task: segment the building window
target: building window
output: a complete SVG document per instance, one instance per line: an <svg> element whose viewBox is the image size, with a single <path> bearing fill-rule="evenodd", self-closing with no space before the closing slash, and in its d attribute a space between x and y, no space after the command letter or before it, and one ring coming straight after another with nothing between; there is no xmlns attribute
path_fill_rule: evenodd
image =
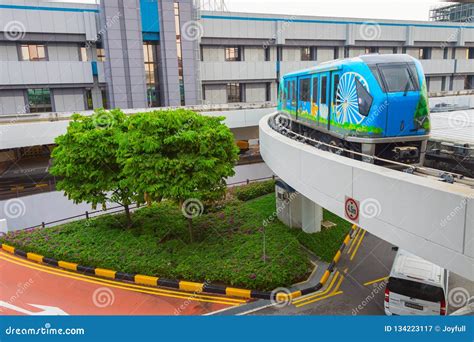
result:
<svg viewBox="0 0 474 342"><path fill-rule="evenodd" d="M429 47L419 48L419 59L422 60L426 60L431 59L431 56L432 48Z"/></svg>
<svg viewBox="0 0 474 342"><path fill-rule="evenodd" d="M449 52L448 48L444 48L443 51L443 59L446 59L444 60L448 59L448 52Z"/></svg>
<svg viewBox="0 0 474 342"><path fill-rule="evenodd" d="M317 48L315 47L302 47L301 50L301 61L316 61L317 59Z"/></svg>
<svg viewBox="0 0 474 342"><path fill-rule="evenodd" d="M270 47L266 46L265 48L264 46L264 59L265 61L269 61L271 60L270 51Z"/></svg>
<svg viewBox="0 0 474 342"><path fill-rule="evenodd" d="M144 57L145 74L146 78L147 94L147 101L148 107L160 107L159 91L159 87L158 76L157 74L158 70L156 61L157 49L157 45L146 41L143 45Z"/></svg>
<svg viewBox="0 0 474 342"><path fill-rule="evenodd" d="M28 89L27 92L28 103L29 113L33 113L52 112L52 107L51 94L50 89L44 88L40 88L38 89Z"/></svg>
<svg viewBox="0 0 474 342"><path fill-rule="evenodd" d="M86 89L85 92L85 98L86 110L92 110L94 109L92 95L92 90L90 89Z"/></svg>
<svg viewBox="0 0 474 342"><path fill-rule="evenodd" d="M393 47L392 53L394 54L398 54L398 48L397 47Z"/></svg>
<svg viewBox="0 0 474 342"><path fill-rule="evenodd" d="M456 48L452 48L452 59L456 59Z"/></svg>
<svg viewBox="0 0 474 342"><path fill-rule="evenodd" d="M407 53L407 48L406 47L402 47L402 53L405 54Z"/></svg>
<svg viewBox="0 0 474 342"><path fill-rule="evenodd" d="M27 45L21 45L21 52L22 60L25 61L45 61L46 59L46 49L45 45L29 44Z"/></svg>
<svg viewBox="0 0 474 342"><path fill-rule="evenodd" d="M465 90L469 90L474 89L474 75L466 75L465 77L465 81L464 88Z"/></svg>
<svg viewBox="0 0 474 342"><path fill-rule="evenodd" d="M272 101L271 90L271 83L269 82L267 83L266 84L266 93L265 100L266 102L270 102Z"/></svg>
<svg viewBox="0 0 474 342"><path fill-rule="evenodd" d="M467 51L467 59L474 59L474 48L472 47L470 48L468 48Z"/></svg>
<svg viewBox="0 0 474 342"><path fill-rule="evenodd" d="M230 83L226 85L227 97L227 102L230 103L235 103L244 102L243 94L243 90L244 88L243 84L235 83Z"/></svg>
<svg viewBox="0 0 474 342"><path fill-rule="evenodd" d="M365 48L365 54L372 54L377 53L379 52L379 48L377 47L369 47Z"/></svg>
<svg viewBox="0 0 474 342"><path fill-rule="evenodd" d="M89 61L88 60L88 57L87 48L83 46L81 46L80 48L79 46L79 51L80 61L85 62Z"/></svg>
<svg viewBox="0 0 474 342"><path fill-rule="evenodd" d="M446 81L447 77L445 76L442 77L441 87L441 91L446 91Z"/></svg>
<svg viewBox="0 0 474 342"><path fill-rule="evenodd" d="M182 41L181 36L180 11L179 2L174 2L175 25L176 35L176 43L178 59L178 76L179 80L180 100L182 106L186 105L185 104L185 96L184 81L183 58Z"/></svg>
<svg viewBox="0 0 474 342"><path fill-rule="evenodd" d="M334 49L334 56L333 56L335 60L339 58L339 49L340 48L336 47Z"/></svg>
<svg viewBox="0 0 474 342"><path fill-rule="evenodd" d="M348 58L350 53L349 54L350 49L349 51L350 48L348 47L344 47L344 58Z"/></svg>
<svg viewBox="0 0 474 342"><path fill-rule="evenodd" d="M225 61L241 61L243 60L242 55L242 47L226 47L225 50Z"/></svg>
<svg viewBox="0 0 474 342"><path fill-rule="evenodd" d="M104 62L105 62L106 58L105 53L105 49L103 48L98 48L96 49L97 53L97 61Z"/></svg>

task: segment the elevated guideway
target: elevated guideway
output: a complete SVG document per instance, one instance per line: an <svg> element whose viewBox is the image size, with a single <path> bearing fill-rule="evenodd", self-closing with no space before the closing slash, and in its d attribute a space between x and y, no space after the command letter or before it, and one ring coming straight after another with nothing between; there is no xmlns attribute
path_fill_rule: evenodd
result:
<svg viewBox="0 0 474 342"><path fill-rule="evenodd" d="M269 123L272 113L260 120L260 140L262 157L273 172L305 197L339 216L357 224L378 237L452 271L474 282L474 190L471 185L459 183L450 184L433 177L407 173L359 161L321 150L305 143L296 141L273 130ZM357 202L359 215L357 219L351 220L346 212L347 203Z"/></svg>

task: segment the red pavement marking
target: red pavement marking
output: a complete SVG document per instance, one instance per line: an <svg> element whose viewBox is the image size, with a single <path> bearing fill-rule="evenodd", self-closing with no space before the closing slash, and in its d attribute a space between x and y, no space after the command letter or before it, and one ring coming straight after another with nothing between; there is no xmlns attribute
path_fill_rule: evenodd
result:
<svg viewBox="0 0 474 342"><path fill-rule="evenodd" d="M158 294L152 294L140 293L118 288L110 287L105 284L95 284L82 280L73 279L18 265L0 258L0 300L32 312L39 312L43 310L30 306L29 304L57 307L71 315L200 315L229 307L223 304L193 301L189 299L165 297ZM0 307L0 315L17 315L22 313Z"/></svg>

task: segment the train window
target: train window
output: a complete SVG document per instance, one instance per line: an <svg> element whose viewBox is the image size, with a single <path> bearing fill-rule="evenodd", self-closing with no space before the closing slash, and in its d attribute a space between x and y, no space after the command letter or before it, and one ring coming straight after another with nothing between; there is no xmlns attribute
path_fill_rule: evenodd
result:
<svg viewBox="0 0 474 342"><path fill-rule="evenodd" d="M296 102L296 81L290 81L291 97L290 97L292 104L295 104Z"/></svg>
<svg viewBox="0 0 474 342"><path fill-rule="evenodd" d="M416 68L417 67L413 64L408 64L410 72L410 74L412 78L413 82L415 85L415 90L419 90L419 81L418 74Z"/></svg>
<svg viewBox="0 0 474 342"><path fill-rule="evenodd" d="M368 115L373 102L373 98L367 90L356 77L356 85L357 93L359 100L359 113L366 116Z"/></svg>
<svg viewBox="0 0 474 342"><path fill-rule="evenodd" d="M405 64L401 65L390 65L379 65L379 69L383 78L388 92L396 92L413 91L418 89L409 71L408 65Z"/></svg>
<svg viewBox="0 0 474 342"><path fill-rule="evenodd" d="M300 79L299 86L299 100L303 102L310 102L311 98L310 87L311 87L310 78L306 78L304 79Z"/></svg>
<svg viewBox="0 0 474 342"><path fill-rule="evenodd" d="M321 100L321 104L327 104L327 76L323 76L321 80L321 97L320 95Z"/></svg>
<svg viewBox="0 0 474 342"><path fill-rule="evenodd" d="M318 79L319 81L318 77L314 77L313 80L313 89L312 102L316 104L318 103Z"/></svg>
<svg viewBox="0 0 474 342"><path fill-rule="evenodd" d="M337 92L339 83L340 76L337 74L335 74L333 80L333 100L332 98L333 103L336 103L337 96Z"/></svg>
<svg viewBox="0 0 474 342"><path fill-rule="evenodd" d="M372 73L376 79L381 88L385 91L383 83L379 72L377 68L378 67L374 65L369 67Z"/></svg>

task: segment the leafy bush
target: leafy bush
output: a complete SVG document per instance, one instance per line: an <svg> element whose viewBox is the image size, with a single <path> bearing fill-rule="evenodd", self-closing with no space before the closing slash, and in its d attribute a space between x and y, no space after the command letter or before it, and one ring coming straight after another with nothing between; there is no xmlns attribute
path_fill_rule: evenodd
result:
<svg viewBox="0 0 474 342"><path fill-rule="evenodd" d="M275 183L274 179L269 181L252 183L248 185L238 187L233 190L234 194L239 200L244 201L248 201L265 195L270 193L274 193L275 189Z"/></svg>

